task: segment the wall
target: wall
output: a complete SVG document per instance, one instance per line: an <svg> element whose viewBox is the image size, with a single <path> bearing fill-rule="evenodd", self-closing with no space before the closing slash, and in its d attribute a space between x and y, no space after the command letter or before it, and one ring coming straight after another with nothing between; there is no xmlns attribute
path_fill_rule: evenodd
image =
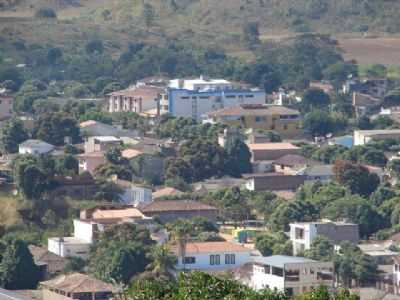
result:
<svg viewBox="0 0 400 300"><path fill-rule="evenodd" d="M85 222L80 220L75 219L73 220L74 228L74 237L81 239L88 242L88 243L92 243L93 241L93 234L94 226L96 226L89 222Z"/></svg>
<svg viewBox="0 0 400 300"><path fill-rule="evenodd" d="M12 116L13 102L13 98L11 97L0 96L0 120L3 120L8 118Z"/></svg>
<svg viewBox="0 0 400 300"><path fill-rule="evenodd" d="M131 204L135 206L138 206L139 204L152 201L152 190L147 188L135 186L133 186L124 190L124 194L121 197L122 201L127 204Z"/></svg>
<svg viewBox="0 0 400 300"><path fill-rule="evenodd" d="M42 290L43 300L73 300L73 298L68 297L58 294L47 289L44 289Z"/></svg>
<svg viewBox="0 0 400 300"><path fill-rule="evenodd" d="M299 153L299 149L264 149L262 150L250 150L252 155L252 161L269 160L275 160L279 158L288 154L297 154Z"/></svg>
<svg viewBox="0 0 400 300"><path fill-rule="evenodd" d="M291 190L295 190L301 185L305 182L306 176L300 175L290 176L292 175L271 175L269 176L256 176L253 178L249 178L249 185L246 187L250 190L255 191L265 191L270 190L268 191Z"/></svg>
<svg viewBox="0 0 400 300"><path fill-rule="evenodd" d="M48 251L53 253L62 257L80 257L86 259L88 256L89 252L90 244L86 243L74 243L68 242L70 243L62 242L60 243L56 240L50 238L49 240L48 238Z"/></svg>
<svg viewBox="0 0 400 300"><path fill-rule="evenodd" d="M251 258L250 257L250 249L249 252L226 252L208 253L186 254L186 257L196 257L196 264L186 264L184 268L189 269L214 270L221 270L235 268L250 262ZM235 254L235 264L225 264L225 254ZM210 255L220 255L220 265L210 265ZM178 262L177 269L183 269L183 266L181 257L178 257Z"/></svg>
<svg viewBox="0 0 400 300"><path fill-rule="evenodd" d="M216 222L217 212L216 210L205 210L199 211L196 210L192 211L178 211L160 212L156 212L148 213L144 212L145 215L149 217L153 217L157 216L161 221L163 223L168 223L180 218L183 219L191 219L197 217L203 217L214 223Z"/></svg>
<svg viewBox="0 0 400 300"><path fill-rule="evenodd" d="M324 224L316 224L316 230L318 235L323 235L330 239L333 243L338 243L344 240L349 241L354 243L358 243L359 239L359 230L358 225L349 224L337 225L333 223L328 223Z"/></svg>

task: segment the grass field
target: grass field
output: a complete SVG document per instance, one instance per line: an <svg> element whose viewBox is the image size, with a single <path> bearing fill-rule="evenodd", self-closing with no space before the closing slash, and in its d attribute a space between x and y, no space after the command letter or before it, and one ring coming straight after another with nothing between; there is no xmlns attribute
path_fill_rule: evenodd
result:
<svg viewBox="0 0 400 300"><path fill-rule="evenodd" d="M377 37L375 38L340 38L338 39L340 47L344 50L344 57L348 60L355 59L360 65L382 64L388 66L400 66L400 37Z"/></svg>
<svg viewBox="0 0 400 300"><path fill-rule="evenodd" d="M17 223L19 218L17 210L18 208L18 202L19 202L18 198L14 197L9 189L5 189L2 187L0 187L0 225L4 225L7 226L12 225Z"/></svg>

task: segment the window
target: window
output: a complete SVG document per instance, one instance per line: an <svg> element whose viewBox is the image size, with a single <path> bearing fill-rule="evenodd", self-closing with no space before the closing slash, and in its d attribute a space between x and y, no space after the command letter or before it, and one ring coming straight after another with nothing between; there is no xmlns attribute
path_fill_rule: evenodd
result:
<svg viewBox="0 0 400 300"><path fill-rule="evenodd" d="M190 98L186 96L182 96L181 98L182 100L186 100Z"/></svg>
<svg viewBox="0 0 400 300"><path fill-rule="evenodd" d="M184 257L184 261L183 259L184 264L195 264L196 261L195 257Z"/></svg>
<svg viewBox="0 0 400 300"><path fill-rule="evenodd" d="M304 239L304 229L302 228L295 228L295 238L298 239Z"/></svg>
<svg viewBox="0 0 400 300"><path fill-rule="evenodd" d="M225 98L236 98L236 96L234 95L226 95Z"/></svg>
<svg viewBox="0 0 400 300"><path fill-rule="evenodd" d="M256 116L255 118L255 122L257 123L264 122L265 121L265 117Z"/></svg>
<svg viewBox="0 0 400 300"><path fill-rule="evenodd" d="M276 276L283 277L283 269L281 268L276 267L272 267L272 274Z"/></svg>
<svg viewBox="0 0 400 300"><path fill-rule="evenodd" d="M225 254L225 264L231 264L231 265L235 264L235 254Z"/></svg>
<svg viewBox="0 0 400 300"><path fill-rule="evenodd" d="M244 97L249 98L254 98L254 95L247 95Z"/></svg>
<svg viewBox="0 0 400 300"><path fill-rule="evenodd" d="M220 255L210 255L210 265L220 265Z"/></svg>
<svg viewBox="0 0 400 300"><path fill-rule="evenodd" d="M191 96L193 97L191 98L196 100L198 98L195 96Z"/></svg>
<svg viewBox="0 0 400 300"><path fill-rule="evenodd" d="M275 128L275 126L273 124L271 127L270 125L270 130L274 130Z"/></svg>
<svg viewBox="0 0 400 300"><path fill-rule="evenodd" d="M285 124L283 127L284 130L287 130L288 128L289 127Z"/></svg>
<svg viewBox="0 0 400 300"><path fill-rule="evenodd" d="M285 280L293 282L291 281L298 281L300 280L299 273L300 275L300 271L298 270L286 270L285 273Z"/></svg>
<svg viewBox="0 0 400 300"><path fill-rule="evenodd" d="M209 99L209 96L201 96L198 98L203 99Z"/></svg>
<svg viewBox="0 0 400 300"><path fill-rule="evenodd" d="M271 270L271 266L269 265L265 265L264 268L264 273L266 274L270 274Z"/></svg>

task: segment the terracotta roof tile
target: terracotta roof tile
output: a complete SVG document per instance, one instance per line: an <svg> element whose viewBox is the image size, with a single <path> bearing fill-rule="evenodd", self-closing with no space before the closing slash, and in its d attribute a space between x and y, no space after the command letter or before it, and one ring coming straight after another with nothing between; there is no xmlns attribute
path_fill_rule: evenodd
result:
<svg viewBox="0 0 400 300"><path fill-rule="evenodd" d="M251 249L245 247L239 244L231 242L192 242L186 244L186 254L206 253L229 252L251 252ZM178 246L172 246L171 251L178 254Z"/></svg>
<svg viewBox="0 0 400 300"><path fill-rule="evenodd" d="M271 105L253 105L247 104L249 105L243 105L225 108L215 111L209 113L209 116L216 116L214 117L223 116L238 116L249 115L254 116L277 115L299 115L298 111L283 106Z"/></svg>
<svg viewBox="0 0 400 300"><path fill-rule="evenodd" d="M70 293L96 292L104 292L115 291L115 289L112 285L83 274L77 273L72 273L74 274L62 275L60 276L48 281L41 282L42 286L47 288L56 289Z"/></svg>
<svg viewBox="0 0 400 300"><path fill-rule="evenodd" d="M292 150L300 149L300 148L290 143L286 143L282 142L284 143L256 143L248 144L249 149L254 151L255 150L278 150L285 149L283 150L290 149L294 149Z"/></svg>

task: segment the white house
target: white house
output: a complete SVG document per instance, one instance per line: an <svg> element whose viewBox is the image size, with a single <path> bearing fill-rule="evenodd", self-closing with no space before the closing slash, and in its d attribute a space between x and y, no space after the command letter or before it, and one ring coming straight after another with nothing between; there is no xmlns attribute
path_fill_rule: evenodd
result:
<svg viewBox="0 0 400 300"><path fill-rule="evenodd" d="M306 250L310 249L312 243L316 236L320 235L328 238L331 242L335 243L339 243L342 241L349 241L355 243L359 242L359 229L357 224L341 222L321 221L323 222L316 222L290 223L290 239L293 245L293 254L296 255L300 254Z"/></svg>
<svg viewBox="0 0 400 300"><path fill-rule="evenodd" d="M284 291L289 295L296 295L301 294L321 285L333 286L333 262L320 262L302 257L298 257L278 255L266 257L255 257L253 263L253 273L250 282L251 287L257 289L261 289L265 288L276 289L280 291Z"/></svg>
<svg viewBox="0 0 400 300"><path fill-rule="evenodd" d="M182 253L178 246L171 249L178 257L177 269L202 270L225 270L238 267L247 263L251 260L250 256L251 250L239 244L231 242L227 242L191 242L186 245L183 260L182 257Z"/></svg>
<svg viewBox="0 0 400 300"><path fill-rule="evenodd" d="M146 204L152 201L152 189L142 185L134 184L133 182L122 180L118 180L118 178L115 182L117 185L123 189L123 194L120 196L121 200L124 204L131 205L135 206L135 207L141 204Z"/></svg>
<svg viewBox="0 0 400 300"><path fill-rule="evenodd" d="M161 95L160 108L160 113L168 113L174 116L191 117L194 119L199 120L204 117L207 113L224 108L237 106L243 104L265 104L266 98L265 90L254 89L235 87L233 83L223 79L206 79L202 78L191 80L176 79L170 81L170 84L165 93Z"/></svg>
<svg viewBox="0 0 400 300"><path fill-rule="evenodd" d="M63 257L80 257L86 259L89 254L91 244L97 239L98 235L102 232L109 226L125 222L145 223L147 224L151 222L151 218L144 216L138 209L128 206L124 207L118 206L117 207L110 206L106 207L100 207L81 211L81 218L73 220L74 229L74 233L72 237L54 237L48 239L48 251Z"/></svg>
<svg viewBox="0 0 400 300"><path fill-rule="evenodd" d="M45 154L50 152L54 150L55 148L54 146L41 140L29 139L19 145L19 154L27 154L36 155Z"/></svg>
<svg viewBox="0 0 400 300"><path fill-rule="evenodd" d="M396 139L400 139L400 129L386 129L382 130L355 130L353 134L354 140L354 145L364 145L374 140Z"/></svg>

